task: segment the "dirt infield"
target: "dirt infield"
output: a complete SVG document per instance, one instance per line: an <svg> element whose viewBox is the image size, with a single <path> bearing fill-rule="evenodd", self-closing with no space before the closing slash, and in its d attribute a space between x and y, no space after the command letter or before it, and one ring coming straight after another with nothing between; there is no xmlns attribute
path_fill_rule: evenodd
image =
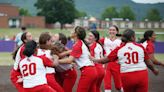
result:
<svg viewBox="0 0 164 92"><path fill-rule="evenodd" d="M0 92L17 92L16 90L12 85L9 78L11 66L0 66ZM158 76L154 76L149 70L149 92L164 92L164 68L160 67L158 67L160 71L160 73ZM112 91L115 92L117 91ZM76 89L75 87L74 89Z"/></svg>

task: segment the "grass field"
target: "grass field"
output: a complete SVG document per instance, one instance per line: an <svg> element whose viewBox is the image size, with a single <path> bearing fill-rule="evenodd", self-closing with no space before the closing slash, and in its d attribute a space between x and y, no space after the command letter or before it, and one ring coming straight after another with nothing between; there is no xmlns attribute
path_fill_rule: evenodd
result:
<svg viewBox="0 0 164 92"><path fill-rule="evenodd" d="M0 63L1 67L3 65L13 65L14 61L13 62L11 53L7 52L3 53L0 53ZM164 54L155 54L156 58L159 60L164 62Z"/></svg>
<svg viewBox="0 0 164 92"><path fill-rule="evenodd" d="M74 30L72 29L67 29L69 30L63 29L65 30L55 29L42 29L31 28L27 29L27 30L32 33L33 37L37 39L42 32L51 32L52 34L61 32L62 33L63 33L68 36L70 35L71 30ZM20 32L20 29L0 29L0 38L4 37L5 36L9 36L7 37L11 38L15 35ZM159 34L157 36L157 41L163 41L164 43L164 34ZM107 36L107 31L106 30L108 29L99 31L101 36L101 37L106 36ZM148 29L133 29L137 32L143 32ZM152 29L156 32L163 32L164 33L164 29ZM142 34L136 34L136 38L142 38L143 37ZM121 32L125 29L120 29L120 33Z"/></svg>
<svg viewBox="0 0 164 92"><path fill-rule="evenodd" d="M67 29L69 30L63 29L65 30L55 29L42 29L31 28L27 29L27 30L32 33L34 39L37 39L42 32L51 32L52 34L61 32L62 33L63 33L68 36L70 35L71 30L74 30L72 29ZM14 61L12 59L11 53L0 53L0 65L12 65ZM5 36L9 36L7 37L11 38L15 35L20 32L20 29L16 29L17 28L13 29L0 29L0 38L4 37ZM157 41L161 41L164 42L164 34L159 34L157 36ZM99 31L101 36L101 37L106 36L107 36L107 30L108 29ZM156 54L156 55L159 60L163 60L164 62L164 54ZM148 29L133 29L137 32L143 32ZM152 29L156 32L162 32L164 33L164 29ZM136 38L141 38L143 37L142 34L136 34ZM125 29L120 29L120 33L121 32Z"/></svg>

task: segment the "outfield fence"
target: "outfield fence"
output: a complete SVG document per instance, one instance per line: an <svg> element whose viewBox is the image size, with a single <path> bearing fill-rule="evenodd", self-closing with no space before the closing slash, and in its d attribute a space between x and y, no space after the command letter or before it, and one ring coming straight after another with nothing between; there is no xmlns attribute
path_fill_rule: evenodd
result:
<svg viewBox="0 0 164 92"><path fill-rule="evenodd" d="M15 42L13 41L6 41L0 40L0 52L13 52L13 51L15 47ZM155 42L155 53L164 53L164 42ZM73 43L69 43L67 45L70 49Z"/></svg>

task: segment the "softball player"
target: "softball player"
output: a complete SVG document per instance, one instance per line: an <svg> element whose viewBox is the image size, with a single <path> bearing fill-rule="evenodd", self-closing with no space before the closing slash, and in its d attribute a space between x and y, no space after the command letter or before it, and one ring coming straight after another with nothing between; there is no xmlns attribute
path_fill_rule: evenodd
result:
<svg viewBox="0 0 164 92"><path fill-rule="evenodd" d="M64 91L67 92L72 92L73 87L76 81L77 75L76 70L74 68L73 64L59 64L56 68L57 73L56 73L55 77L58 82L63 88ZM57 33L59 34L55 34L54 37L54 43L55 41L54 45L58 51L58 53L56 54L58 54L60 58L64 58L68 56L70 53L69 53L65 55L61 54L65 52L71 52L67 50L65 46L67 43L67 39L65 35L61 33Z"/></svg>
<svg viewBox="0 0 164 92"><path fill-rule="evenodd" d="M52 42L51 35L47 32L43 33L42 33L39 38L39 50L38 48L37 53L38 57L40 55L44 55L48 58L51 59L52 57L51 52L50 48L51 49ZM46 76L48 84L49 85L58 92L64 92L64 91L60 85L56 82L55 77L55 68L50 67L46 67Z"/></svg>
<svg viewBox="0 0 164 92"><path fill-rule="evenodd" d="M147 51L152 62L156 65L160 65L164 67L164 63L157 60L154 55L154 44L156 37L156 35L154 31L153 30L149 30L144 33L144 38L140 40L142 41L140 41L144 47Z"/></svg>
<svg viewBox="0 0 164 92"><path fill-rule="evenodd" d="M78 85L77 90L77 92L96 92L96 88L97 72L93 62L90 59L90 55L89 48L86 43L84 39L85 39L86 35L85 29L81 27L77 26L71 36L75 41L75 43L73 47L72 51L69 57L67 58L61 59L60 58L59 63L72 63L74 60L75 62L80 70L81 70L81 74Z"/></svg>
<svg viewBox="0 0 164 92"><path fill-rule="evenodd" d="M18 81L17 83L18 79L22 77L20 71L18 71L18 64L20 60L20 59L25 57L23 54L24 49L25 47L24 48L25 43L32 40L32 36L30 32L24 32L21 37L21 39L23 43L13 54L13 59L15 60L14 65L14 66L11 71L10 74L10 79L11 81L18 91L19 92L24 92L23 84L22 83L18 83Z"/></svg>
<svg viewBox="0 0 164 92"><path fill-rule="evenodd" d="M105 92L111 92L112 80L111 80L113 76L115 87L118 91L121 91L122 85L121 85L120 70L120 63L119 65L117 61L115 62L109 62L106 67L106 71L104 79ZM105 56L106 56L112 52L110 51L113 51L116 47L120 46L121 42L121 40L116 37L116 35L119 31L118 27L114 25L110 27L109 30L109 35L108 39L106 36L106 38L100 39L100 43L102 44L105 51Z"/></svg>
<svg viewBox="0 0 164 92"><path fill-rule="evenodd" d="M125 43L115 49L105 58L104 58L97 60L92 59L96 62L101 62L105 63L106 62L110 62L118 60L118 61L121 66L121 78L124 91L125 92L148 92L148 73L147 68L148 67L149 68L151 69L153 73L157 75L158 74L158 70L154 68L150 61L150 60L146 51L142 45L135 43L135 32L133 30L129 29L128 29L124 31L122 37L122 41ZM147 67L145 66L147 65Z"/></svg>
<svg viewBox="0 0 164 92"><path fill-rule="evenodd" d="M92 31L87 35L89 35L88 39L88 43L91 45L89 45L90 49L91 56L92 56L98 59L102 57L103 57L103 49L101 45L100 45L98 41L99 41L99 36L100 38L98 31ZM102 81L104 77L105 73L105 70L102 65L103 64L95 63L95 65L97 72L97 79L96 88L96 92L101 92L101 88L100 90L102 82Z"/></svg>
<svg viewBox="0 0 164 92"><path fill-rule="evenodd" d="M36 50L37 44L35 41L30 41L25 44L25 48L23 52L23 53L25 56L25 57L21 59L19 63L19 67L18 68L20 69L23 79L23 87L25 90L25 92L58 92L56 91L49 86L47 85L46 72L46 68L44 67L48 66L51 67L55 67L56 63L53 62L49 59L44 56L36 56L32 54L34 54Z"/></svg>

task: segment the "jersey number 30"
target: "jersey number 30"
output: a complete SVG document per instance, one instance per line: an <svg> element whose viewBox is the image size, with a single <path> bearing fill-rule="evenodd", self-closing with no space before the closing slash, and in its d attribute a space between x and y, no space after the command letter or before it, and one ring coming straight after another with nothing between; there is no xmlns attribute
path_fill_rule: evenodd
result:
<svg viewBox="0 0 164 92"><path fill-rule="evenodd" d="M133 53L125 52L127 53L123 53L125 54L123 55L127 57L127 61L124 63L129 64L133 64L131 63L135 64L138 63L138 52L131 52Z"/></svg>
<svg viewBox="0 0 164 92"><path fill-rule="evenodd" d="M29 65L25 64L22 66L23 70L23 76L28 76L30 74L31 75L35 75L36 73L36 64L34 63L30 63Z"/></svg>

